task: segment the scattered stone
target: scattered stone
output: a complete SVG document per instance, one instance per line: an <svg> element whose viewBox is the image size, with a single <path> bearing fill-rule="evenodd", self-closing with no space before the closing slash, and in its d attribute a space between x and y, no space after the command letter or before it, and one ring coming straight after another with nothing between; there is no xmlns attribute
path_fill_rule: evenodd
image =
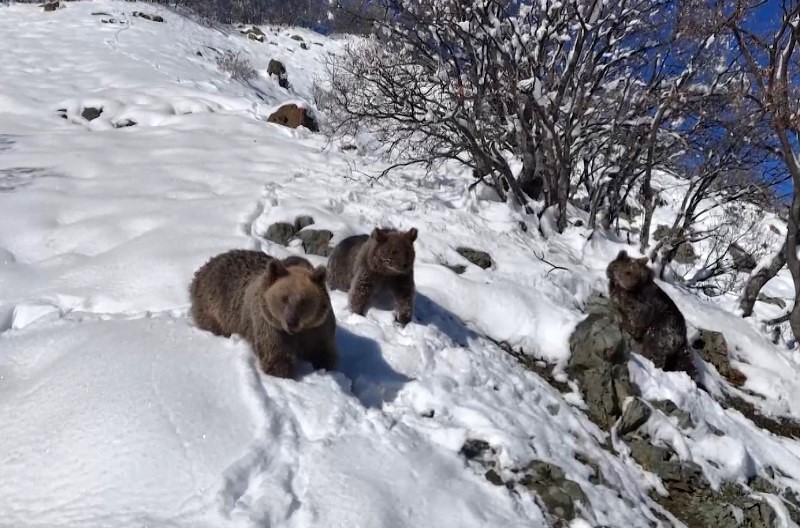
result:
<svg viewBox="0 0 800 528"><path fill-rule="evenodd" d="M620 436L624 436L635 431L645 424L652 414L652 409L641 399L635 396L626 406L620 419L617 427L617 431Z"/></svg>
<svg viewBox="0 0 800 528"><path fill-rule="evenodd" d="M466 270L466 266L459 264L454 265L445 263L444 266L448 268L458 275L463 274Z"/></svg>
<svg viewBox="0 0 800 528"><path fill-rule="evenodd" d="M723 334L709 330L701 329L696 337L690 341L690 345L693 350L698 353L703 360L713 365L722 376L735 386L740 387L745 383L746 377L742 373L731 366L728 354L728 348L727 343Z"/></svg>
<svg viewBox="0 0 800 528"><path fill-rule="evenodd" d="M51 2L39 5L41 6L39 7L43 7L43 11L46 12L53 12L60 8L60 3L61 2L57 1L55 2Z"/></svg>
<svg viewBox="0 0 800 528"><path fill-rule="evenodd" d="M462 257L479 267L486 269L493 267L493 261L490 255L486 252L466 247L459 247L455 249Z"/></svg>
<svg viewBox="0 0 800 528"><path fill-rule="evenodd" d="M323 45L324 44L317 42L312 43L317 46L318 46L322 47Z"/></svg>
<svg viewBox="0 0 800 528"><path fill-rule="evenodd" d="M81 116L88 121L92 121L97 118L102 114L102 108L85 107L81 112Z"/></svg>
<svg viewBox="0 0 800 528"><path fill-rule="evenodd" d="M666 399L663 400L658 400L649 402L652 406L668 416L677 418L679 428L684 429L690 429L696 426L689 413L679 408L673 401Z"/></svg>
<svg viewBox="0 0 800 528"><path fill-rule="evenodd" d="M781 231L775 226L771 224L769 227L770 231L771 231L776 234L780 235L781 233Z"/></svg>
<svg viewBox="0 0 800 528"><path fill-rule="evenodd" d="M493 469L488 469L484 475L485 478L491 483L497 486L503 486L504 482L498 473Z"/></svg>
<svg viewBox="0 0 800 528"><path fill-rule="evenodd" d="M200 57L203 57L202 53L198 50L197 52L196 50L196 55Z"/></svg>
<svg viewBox="0 0 800 528"><path fill-rule="evenodd" d="M578 219L573 223L574 227L583 227L584 225L584 221L580 219Z"/></svg>
<svg viewBox="0 0 800 528"><path fill-rule="evenodd" d="M593 296L588 317L579 323L570 338L571 356L566 370L579 382L587 406L589 418L605 430L609 430L622 414L622 402L630 396L636 396L638 392L630 379L627 364L631 349L631 340L622 334L616 315L609 304L603 304L601 296Z"/></svg>
<svg viewBox="0 0 800 528"><path fill-rule="evenodd" d="M296 234L302 241L304 250L306 254L311 254L321 256L329 256L332 250L329 244L333 236L333 233L327 230L313 230L305 229Z"/></svg>
<svg viewBox="0 0 800 528"><path fill-rule="evenodd" d="M57 111L62 119L68 119L67 110L62 108L60 109L57 110Z"/></svg>
<svg viewBox="0 0 800 528"><path fill-rule="evenodd" d="M94 16L105 16L109 17L112 16L108 13L100 11L96 11L98 12L92 12L91 15Z"/></svg>
<svg viewBox="0 0 800 528"><path fill-rule="evenodd" d="M276 222L268 227L265 238L271 241L286 246L296 233L293 223L292 225L286 222Z"/></svg>
<svg viewBox="0 0 800 528"><path fill-rule="evenodd" d="M760 293L757 298L758 301L768 304L771 304L777 306L782 309L784 309L788 306L785 300L781 298L769 296L763 293Z"/></svg>
<svg viewBox="0 0 800 528"><path fill-rule="evenodd" d="M481 458L488 453L494 453L494 449L492 449L489 443L480 439L467 439L460 449L459 454L470 460Z"/></svg>
<svg viewBox="0 0 800 528"><path fill-rule="evenodd" d="M142 12L134 11L132 14L132 16L155 22L163 23L165 19L159 15L154 15Z"/></svg>
<svg viewBox="0 0 800 528"><path fill-rule="evenodd" d="M551 515L558 519L569 521L575 518L575 503L579 502L587 504L586 496L580 487L576 482L566 479L562 470L557 466L541 461L533 461L525 470L525 474L520 481L520 484L533 491L538 495Z"/></svg>
<svg viewBox="0 0 800 528"><path fill-rule="evenodd" d="M318 132L319 128L315 118L307 109L299 107L294 104L285 104L268 117L268 122L275 123L291 128L296 128L300 126L307 128L313 132Z"/></svg>
<svg viewBox="0 0 800 528"><path fill-rule="evenodd" d="M271 59L268 65L267 72L269 76L276 76L278 79L278 85L285 89L288 89L290 85L289 84L287 72L285 67L283 63L275 59Z"/></svg>
<svg viewBox="0 0 800 528"><path fill-rule="evenodd" d="M125 118L116 122L113 124L114 128L124 128L134 126L138 124L134 121L130 119Z"/></svg>
<svg viewBox="0 0 800 528"><path fill-rule="evenodd" d="M249 40L257 41L258 42L263 43L265 38L263 34L259 35L253 32L249 32L245 34L247 36Z"/></svg>
<svg viewBox="0 0 800 528"><path fill-rule="evenodd" d="M307 44L303 42L303 43L300 44L300 48L304 50L308 50L309 49Z"/></svg>
<svg viewBox="0 0 800 528"><path fill-rule="evenodd" d="M755 269L757 265L757 262L753 255L737 244L735 243L730 245L729 252L733 261L733 269L737 271L749 273Z"/></svg>
<svg viewBox="0 0 800 528"><path fill-rule="evenodd" d="M292 35L291 38L292 40L301 41L302 43L303 39L301 36L294 34L296 35Z"/></svg>
<svg viewBox="0 0 800 528"><path fill-rule="evenodd" d="M304 216L299 216L295 218L294 225L295 231L299 231L315 223L313 217L306 215L302 215Z"/></svg>

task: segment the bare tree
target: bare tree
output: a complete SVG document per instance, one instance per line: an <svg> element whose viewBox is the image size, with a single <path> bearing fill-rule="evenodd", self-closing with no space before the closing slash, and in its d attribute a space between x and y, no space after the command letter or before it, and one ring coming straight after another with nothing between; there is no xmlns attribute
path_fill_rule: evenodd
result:
<svg viewBox="0 0 800 528"><path fill-rule="evenodd" d="M754 105L754 109L762 118L762 123L772 134L763 134L763 148L774 155L774 159L781 164L791 179L794 190L787 220L787 231L784 247L759 274L753 274L740 303L744 313L751 313L753 299L763 285L780 270L782 258L786 261L794 282L795 302L789 320L792 331L796 339L800 339L800 304L796 301L800 290L800 261L797 254L797 249L800 231L800 148L798 142L800 130L800 93L797 80L800 73L800 57L797 50L800 39L800 3L796 0L781 0L779 15L767 30L758 32L749 28L747 22L761 3L741 1L735 3L728 17L727 26L736 41L739 61L747 73L750 84L749 100Z"/></svg>

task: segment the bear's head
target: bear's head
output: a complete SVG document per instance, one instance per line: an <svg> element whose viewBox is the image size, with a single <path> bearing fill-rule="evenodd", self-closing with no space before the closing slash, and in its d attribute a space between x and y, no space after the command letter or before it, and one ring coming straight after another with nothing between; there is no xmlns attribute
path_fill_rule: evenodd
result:
<svg viewBox="0 0 800 528"><path fill-rule="evenodd" d="M265 317L270 325L292 335L318 327L324 323L331 309L329 296L325 287L326 269L323 265L314 269L304 258L302 262L289 259L283 261L271 260L262 279L261 290L263 297L262 309Z"/></svg>
<svg viewBox="0 0 800 528"><path fill-rule="evenodd" d="M414 242L417 237L417 229L413 228L405 232L389 229L375 228L370 236L367 258L367 263L370 270L383 275L408 275L413 269L415 257Z"/></svg>
<svg viewBox="0 0 800 528"><path fill-rule="evenodd" d="M652 272L647 266L648 258L644 257L637 259L631 259L623 249L614 260L610 262L607 268L606 273L610 283L628 291L635 290L652 280Z"/></svg>

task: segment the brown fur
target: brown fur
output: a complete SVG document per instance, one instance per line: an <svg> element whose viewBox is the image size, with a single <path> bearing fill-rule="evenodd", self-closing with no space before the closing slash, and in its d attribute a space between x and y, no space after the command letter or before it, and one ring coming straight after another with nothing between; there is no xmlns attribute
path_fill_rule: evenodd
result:
<svg viewBox="0 0 800 528"><path fill-rule="evenodd" d="M417 236L417 230L413 228L406 232L387 229L375 228L370 236L364 235L353 236L343 240L334 248L328 263L328 284L330 288L349 292L349 305L352 312L362 315L365 313L373 296L386 292L390 293L395 303L395 318L404 326L412 320L415 291L413 268L415 259L414 242Z"/></svg>
<svg viewBox="0 0 800 528"><path fill-rule="evenodd" d="M198 327L216 334L228 337L236 332L249 342L266 374L287 378L294 376L295 363L298 358L312 363L315 369L334 370L338 353L335 342L336 321L325 286L326 271L324 267L313 268L309 262L299 257L290 257L282 261L258 251L233 250L216 256L196 271L190 290L192 305L191 313Z"/></svg>
<svg viewBox="0 0 800 528"><path fill-rule="evenodd" d="M617 257L607 267L610 298L620 317L622 329L631 335L634 340L641 344L643 355L654 362L656 366L667 371L685 371L697 382L698 376L687 341L685 320L679 309L667 294L654 282L652 272L647 266L647 258L631 259L624 250Z"/></svg>

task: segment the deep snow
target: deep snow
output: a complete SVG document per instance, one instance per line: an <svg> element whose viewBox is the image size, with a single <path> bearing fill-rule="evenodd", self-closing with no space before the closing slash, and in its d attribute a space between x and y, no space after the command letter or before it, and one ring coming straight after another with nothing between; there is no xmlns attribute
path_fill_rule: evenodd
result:
<svg viewBox="0 0 800 528"><path fill-rule="evenodd" d="M31 5L0 6L0 48L3 52L0 104L0 424L0 527L380 526L387 527L543 526L544 514L531 496L493 485L458 453L466 438L481 438L497 449L501 474L537 458L557 465L584 490L590 503L571 526L652 526L658 507L646 494L657 482L629 458L604 448L608 435L585 418L577 392L564 396L489 340L503 341L556 365L559 377L569 356L568 338L591 291L604 288L604 267L625 244L575 226L562 236L541 239L535 223L510 207L467 192L469 178L455 169L428 175L406 170L371 185L352 170L380 167L379 159L344 151L321 135L265 123L277 103L310 100L323 58L343 44L302 30L265 28L266 44L200 25L153 5L102 1L73 2L51 14ZM296 382L260 376L246 343L198 331L188 317L188 284L194 270L214 254L232 248L260 248L278 257L303 250L275 245L263 238L269 223L309 213L338 239L382 225L419 228L416 274L418 289L415 323L399 329L388 310L372 309L365 318L349 313L343 293L333 292L342 360L339 373L309 373ZM735 411L725 410L681 374L664 374L639 357L630 366L646 396L668 397L687 410L700 426L688 435L667 422L647 424L683 458L699 462L713 484L764 473L766 466L781 467L780 483L800 491L800 443L761 431ZM800 417L799 354L770 344L756 324L736 317L729 298L712 303L678 287L667 287L693 326L724 331L748 380L741 395L769 413ZM244 85L217 71L214 51L240 50L262 74ZM462 245L489 251L496 265L485 271L468 263L454 249ZM285 62L293 89L286 92L263 73L271 57ZM578 459L590 460L602 470L606 485L590 483L590 468ZM104 108L99 118L89 123L79 116L87 105ZM161 13L163 25L131 16L133 10ZM787 295L785 275L769 284L768 294ZM460 277L442 264L467 264ZM568 269L552 271L536 254ZM310 49L302 50L294 35L300 34ZM758 315L774 314L760 303ZM114 128L126 119L136 126Z"/></svg>

